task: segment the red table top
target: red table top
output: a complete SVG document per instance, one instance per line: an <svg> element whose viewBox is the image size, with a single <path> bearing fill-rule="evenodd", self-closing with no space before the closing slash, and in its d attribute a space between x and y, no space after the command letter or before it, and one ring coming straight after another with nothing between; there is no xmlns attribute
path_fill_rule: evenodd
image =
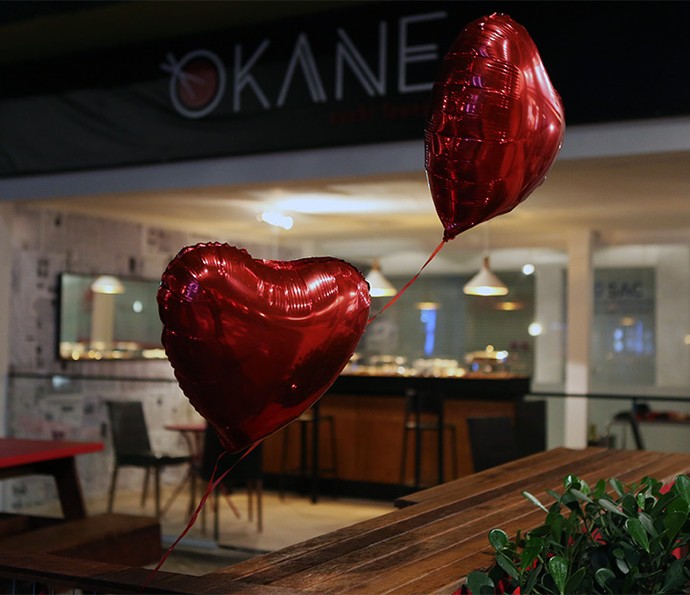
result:
<svg viewBox="0 0 690 595"><path fill-rule="evenodd" d="M78 442L51 440L40 440L9 438L0 438L0 468L9 468L29 464L58 459L72 457L76 455L85 454L101 451L104 447L103 442Z"/></svg>

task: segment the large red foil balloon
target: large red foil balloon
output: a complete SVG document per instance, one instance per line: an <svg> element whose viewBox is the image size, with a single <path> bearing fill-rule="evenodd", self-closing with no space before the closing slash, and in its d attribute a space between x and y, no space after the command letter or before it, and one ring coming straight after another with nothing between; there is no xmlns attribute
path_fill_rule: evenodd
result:
<svg viewBox="0 0 690 595"><path fill-rule="evenodd" d="M443 59L438 77L434 84L425 134L425 163L430 191L444 229L444 240L450 240L463 231L514 208L542 183L562 144L565 122L562 102L550 81L535 44L525 28L506 15L493 14L472 22L460 33Z"/></svg>
<svg viewBox="0 0 690 595"><path fill-rule="evenodd" d="M262 439L301 415L330 387L351 357L367 325L370 303L368 284L360 272L345 261L325 257L286 261L255 260L245 251L225 244L211 243L184 248L169 264L163 275L157 298L163 327L163 344L181 388L194 407L215 429L228 452L236 452Z"/></svg>

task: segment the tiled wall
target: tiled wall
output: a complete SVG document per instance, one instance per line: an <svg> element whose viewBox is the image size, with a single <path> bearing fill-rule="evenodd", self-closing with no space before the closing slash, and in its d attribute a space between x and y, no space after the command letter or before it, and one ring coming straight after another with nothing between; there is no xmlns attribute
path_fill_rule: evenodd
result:
<svg viewBox="0 0 690 595"><path fill-rule="evenodd" d="M185 444L178 434L164 429L164 424L175 421L187 421L199 418L177 385L168 362L61 362L55 357L57 282L59 272L105 273L158 279L168 263L182 247L205 241L226 241L129 223L97 219L76 214L17 206L13 216L13 248L10 326L10 366L7 411L7 434L11 436L54 439L103 440L106 444L105 452L78 457L79 472L86 498L106 493L112 464L105 401L109 399L143 400L154 449L185 453ZM28 478L3 482L3 508L14 510L40 504L56 494L51 480ZM119 484L139 489L143 475L138 470L120 473ZM268 257L267 248L243 245L255 257ZM183 469L166 471L162 481L175 483Z"/></svg>

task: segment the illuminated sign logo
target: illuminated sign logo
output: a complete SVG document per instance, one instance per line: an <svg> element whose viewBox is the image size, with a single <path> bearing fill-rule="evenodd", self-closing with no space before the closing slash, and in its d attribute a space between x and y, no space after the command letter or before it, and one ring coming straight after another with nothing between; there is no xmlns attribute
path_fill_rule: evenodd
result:
<svg viewBox="0 0 690 595"><path fill-rule="evenodd" d="M226 80L225 66L220 58L212 52L204 49L198 49L184 55L178 62L172 53L167 54L166 61L160 67L171 74L169 89L170 99L175 109L180 115L192 119L199 119L212 112L217 106L225 94Z"/></svg>
<svg viewBox="0 0 690 595"><path fill-rule="evenodd" d="M434 31L431 25L448 17L444 10L401 17L393 24L382 20L369 29L365 40L358 45L343 27L334 28L330 41L319 40L316 48L307 33L299 32L295 38L265 39L250 49L239 43L229 48L231 69L227 70L223 61L217 54L205 49L198 49L187 53L179 60L169 52L160 69L170 74L169 93L173 107L182 116L193 119L203 118L215 110L226 95L226 78L230 88L227 109L236 115L247 109L269 110L282 108L290 103L345 104L348 92L351 98L359 94L366 99L387 97L392 98L411 94L428 93L433 85L432 75L441 55L435 38L423 38Z"/></svg>

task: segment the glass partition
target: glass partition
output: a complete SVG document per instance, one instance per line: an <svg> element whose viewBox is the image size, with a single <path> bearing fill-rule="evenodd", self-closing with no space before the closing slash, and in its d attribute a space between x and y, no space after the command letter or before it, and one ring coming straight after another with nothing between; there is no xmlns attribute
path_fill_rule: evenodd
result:
<svg viewBox="0 0 690 595"><path fill-rule="evenodd" d="M358 350L362 363L372 363L382 369L395 372L441 375L459 375L470 372L490 373L509 372L524 375L532 375L534 363L535 335L530 334L534 320L534 276L515 271L501 271L500 276L511 292L506 296L496 297L466 296L462 288L472 275L426 276L423 282L413 284L402 296L394 306L384 312L373 321L365 334ZM399 289L408 281L408 277L389 276L389 280ZM372 307L373 314L381 309L390 298L375 298Z"/></svg>
<svg viewBox="0 0 690 595"><path fill-rule="evenodd" d="M161 342L162 324L159 319L156 298L159 281L99 275L88 275L69 273L61 273L59 283L58 353L60 359L71 360L93 360L162 359L166 357Z"/></svg>
<svg viewBox="0 0 690 595"><path fill-rule="evenodd" d="M690 347L690 248L686 245L635 245L604 247L594 253L594 307L591 337L591 392L611 394L664 395L688 395L690 391L690 368L688 359Z"/></svg>

